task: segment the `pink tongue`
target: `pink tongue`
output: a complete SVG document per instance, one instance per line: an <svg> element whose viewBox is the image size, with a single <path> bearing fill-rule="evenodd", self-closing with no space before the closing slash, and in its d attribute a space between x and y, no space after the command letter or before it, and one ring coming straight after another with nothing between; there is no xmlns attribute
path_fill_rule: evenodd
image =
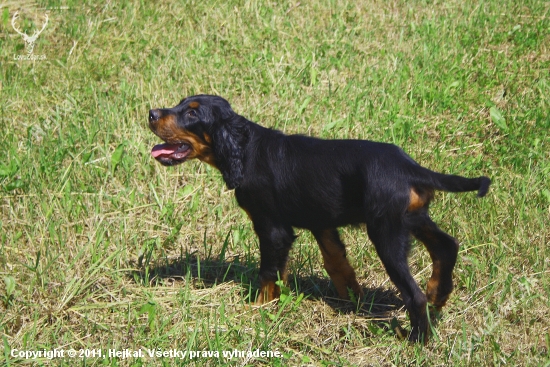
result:
<svg viewBox="0 0 550 367"><path fill-rule="evenodd" d="M181 144L161 144L154 146L154 147L151 152L152 156L156 158L160 156L169 156L175 153L181 146Z"/></svg>

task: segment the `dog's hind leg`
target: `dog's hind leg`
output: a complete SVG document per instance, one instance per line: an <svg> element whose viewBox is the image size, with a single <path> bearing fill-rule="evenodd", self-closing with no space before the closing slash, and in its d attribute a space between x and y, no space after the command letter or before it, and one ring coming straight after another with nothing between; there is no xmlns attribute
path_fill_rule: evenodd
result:
<svg viewBox="0 0 550 367"><path fill-rule="evenodd" d="M374 244L378 254L390 278L400 292L411 321L411 332L409 336L409 340L427 342L429 328L427 310L426 311L427 299L412 276L408 265L407 258L410 246L410 236L407 230L403 225L401 218L397 214L394 219L391 215L386 215L382 217L368 218L367 225L368 234L371 240Z"/></svg>
<svg viewBox="0 0 550 367"><path fill-rule="evenodd" d="M411 234L424 244L428 251L433 263L431 279L428 281L426 293L428 301L432 304L439 310L444 306L449 296L453 289L452 274L457 258L459 245L457 240L439 229L437 225L430 218L426 209L407 213L406 220L410 230Z"/></svg>
<svg viewBox="0 0 550 367"><path fill-rule="evenodd" d="M327 229L325 230L312 231L319 245L324 261L324 266L332 281L337 291L340 298L349 300L348 287L360 298L363 294L362 290L356 279L356 275L354 270L349 263L346 254L345 246L341 241L337 229Z"/></svg>

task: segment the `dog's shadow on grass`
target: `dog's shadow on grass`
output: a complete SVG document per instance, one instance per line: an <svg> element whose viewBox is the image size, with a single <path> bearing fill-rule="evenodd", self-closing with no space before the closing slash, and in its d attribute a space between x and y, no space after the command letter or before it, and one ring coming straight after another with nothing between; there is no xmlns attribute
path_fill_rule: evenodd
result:
<svg viewBox="0 0 550 367"><path fill-rule="evenodd" d="M142 259L138 260L137 268L130 277L143 284L149 284L153 286L164 280L187 280L193 282L194 288L207 288L227 282L232 282L243 285L243 297L248 298L246 302L252 302L256 299L259 284L258 275L258 264L254 262L243 262L236 258L232 260L202 259L195 255L186 254L175 260L159 260L144 266ZM328 277L312 275L301 275L297 272L289 272L287 285L294 294L303 294L310 300L321 300L339 313L357 313L368 318L381 319L388 319L389 315L403 307L403 302L394 290L382 287L372 288L363 288L364 295L359 302L346 301L338 298L337 294Z"/></svg>

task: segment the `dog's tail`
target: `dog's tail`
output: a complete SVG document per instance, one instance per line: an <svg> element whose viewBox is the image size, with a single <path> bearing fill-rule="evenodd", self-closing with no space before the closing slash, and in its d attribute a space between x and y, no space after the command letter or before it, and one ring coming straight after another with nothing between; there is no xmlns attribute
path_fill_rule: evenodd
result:
<svg viewBox="0 0 550 367"><path fill-rule="evenodd" d="M428 177L429 182L422 182L427 186L431 187L437 190L452 192L458 192L477 191L477 197L482 197L487 194L491 181L488 177L482 176L475 178L468 178L455 175L449 175L436 172L426 169L422 167L424 172L424 177L426 177L426 172Z"/></svg>

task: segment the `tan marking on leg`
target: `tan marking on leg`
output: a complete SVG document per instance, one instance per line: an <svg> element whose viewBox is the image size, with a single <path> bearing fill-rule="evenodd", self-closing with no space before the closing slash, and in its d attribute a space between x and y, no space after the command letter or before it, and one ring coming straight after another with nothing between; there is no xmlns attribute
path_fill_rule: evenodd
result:
<svg viewBox="0 0 550 367"><path fill-rule="evenodd" d="M268 302L272 301L280 296L280 288L276 285L274 281L262 281L259 294L255 303L257 305L261 305Z"/></svg>
<svg viewBox="0 0 550 367"><path fill-rule="evenodd" d="M346 257L346 253L345 249L337 237L336 239L331 230L324 230L316 237L324 260L324 266L337 290L339 297L343 299L349 299L348 288L351 288L356 295L360 297L364 294L361 287L357 281L355 272L349 263Z"/></svg>
<svg viewBox="0 0 550 367"><path fill-rule="evenodd" d="M426 295L429 303L436 305L438 289L440 281L441 274L440 273L440 267L441 265L438 260L434 260L432 267L432 274L427 284L426 291ZM442 307L445 302L439 306Z"/></svg>
<svg viewBox="0 0 550 367"><path fill-rule="evenodd" d="M426 291L427 301L439 310L445 305L453 289L452 278L452 269L456 260L456 254L458 251L458 242L454 239L447 239L447 241L453 241L454 248L449 248L444 252L445 239L441 239L434 235L432 231L427 229L422 232L421 239L429 253L433 263L431 276L427 284ZM452 242L447 242L448 246Z"/></svg>

